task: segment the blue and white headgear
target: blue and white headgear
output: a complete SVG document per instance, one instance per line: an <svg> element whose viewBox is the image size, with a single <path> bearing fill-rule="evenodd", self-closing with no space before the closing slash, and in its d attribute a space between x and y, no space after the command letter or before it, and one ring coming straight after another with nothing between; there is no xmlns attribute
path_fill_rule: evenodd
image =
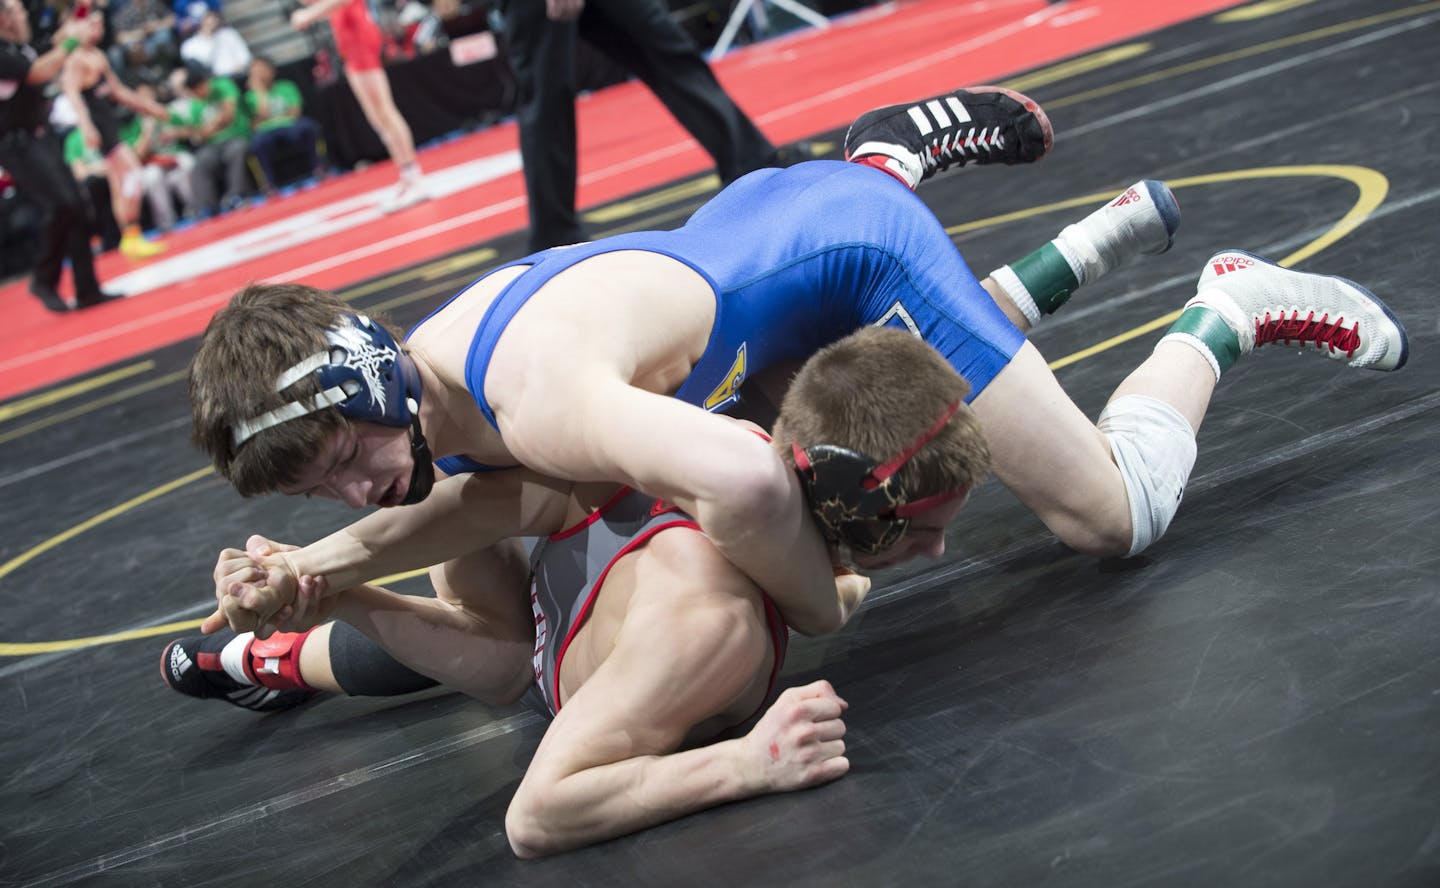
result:
<svg viewBox="0 0 1440 888"><path fill-rule="evenodd" d="M418 502L427 496L434 482L433 459L418 423L422 383L414 364L386 328L362 314L343 314L337 324L325 332L329 347L302 359L279 376L274 391L282 393L301 380L311 376L319 382L321 391L314 396L298 399L236 425L232 440L237 449L260 431L335 405L347 419L394 427L410 426L414 469L404 505Z"/></svg>

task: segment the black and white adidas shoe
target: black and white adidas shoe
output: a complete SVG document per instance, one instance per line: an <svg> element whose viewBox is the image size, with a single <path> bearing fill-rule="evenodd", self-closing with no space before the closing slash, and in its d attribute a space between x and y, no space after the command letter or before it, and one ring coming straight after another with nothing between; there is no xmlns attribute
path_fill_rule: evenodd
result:
<svg viewBox="0 0 1440 888"><path fill-rule="evenodd" d="M1047 116L1037 103L1018 92L1001 87L983 86L947 93L917 102L884 107L863 113L850 127L845 138L845 159L883 168L914 188L923 180L954 165L999 163L1014 164L1034 162L1044 156L1053 145L1053 129Z"/></svg>
<svg viewBox="0 0 1440 888"><path fill-rule="evenodd" d="M254 674L251 647L254 641L253 633L238 634L226 629L213 634L177 639L169 643L163 651L160 665L162 677L167 685L180 693L201 699L218 698L245 709L263 712L293 708L304 703L316 695L316 691L299 688L274 688L261 685ZM238 680L227 671L227 660L231 669L247 677L245 681Z"/></svg>

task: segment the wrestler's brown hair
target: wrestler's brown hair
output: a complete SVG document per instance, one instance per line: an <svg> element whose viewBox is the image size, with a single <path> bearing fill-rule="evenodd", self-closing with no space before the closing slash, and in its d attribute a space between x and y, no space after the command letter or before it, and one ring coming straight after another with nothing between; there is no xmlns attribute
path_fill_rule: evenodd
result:
<svg viewBox="0 0 1440 888"><path fill-rule="evenodd" d="M189 394L192 410L191 442L210 457L217 472L230 481L243 497L275 492L281 484L292 483L321 452L330 433L349 424L337 407L328 407L263 430L238 446L233 441L236 426L277 407L318 394L320 385L312 376L299 380L282 393L274 391L277 379L297 362L329 347L325 333L352 309L332 294L303 284L256 284L246 287L210 320L189 369Z"/></svg>
<svg viewBox="0 0 1440 888"><path fill-rule="evenodd" d="M785 462L793 468L792 441L803 447L826 444L844 447L883 463L903 452L936 423L952 403L963 403L945 427L902 466L897 476L911 500L980 484L991 470L988 448L975 413L963 401L971 387L938 352L915 336L893 327L866 327L818 351L801 368L786 391L772 437Z"/></svg>

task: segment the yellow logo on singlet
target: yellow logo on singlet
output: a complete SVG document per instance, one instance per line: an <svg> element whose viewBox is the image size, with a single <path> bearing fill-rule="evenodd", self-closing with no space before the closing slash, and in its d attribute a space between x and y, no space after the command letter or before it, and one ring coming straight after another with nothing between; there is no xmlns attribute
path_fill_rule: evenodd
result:
<svg viewBox="0 0 1440 888"><path fill-rule="evenodd" d="M737 396L740 388L746 376L746 344L742 343L738 349L735 360L725 378L721 383L704 401L704 407L708 410L714 410Z"/></svg>

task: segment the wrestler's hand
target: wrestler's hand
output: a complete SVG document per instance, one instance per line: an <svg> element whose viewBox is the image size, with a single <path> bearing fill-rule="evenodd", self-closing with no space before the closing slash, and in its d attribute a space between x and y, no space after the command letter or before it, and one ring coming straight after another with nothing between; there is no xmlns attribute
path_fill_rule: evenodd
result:
<svg viewBox="0 0 1440 888"><path fill-rule="evenodd" d="M306 6L292 12L290 16L290 25L297 30L304 30L317 22L320 16L313 9Z"/></svg>
<svg viewBox="0 0 1440 888"><path fill-rule="evenodd" d="M837 597L847 622L859 607L871 589L871 581L869 577L860 574L849 568L836 565L834 569Z"/></svg>
<svg viewBox="0 0 1440 888"><path fill-rule="evenodd" d="M844 743L845 726L841 718L848 705L834 690L828 681L820 680L805 686L785 690L744 739L746 776L757 792L780 792L802 789L837 779L849 770Z"/></svg>
<svg viewBox="0 0 1440 888"><path fill-rule="evenodd" d="M254 631L261 637L267 637L278 623L291 617L299 581L282 554L298 547L272 541L255 534L247 542L247 550L225 549L220 553L213 574L218 609L201 624L201 632L210 633L228 625L237 632Z"/></svg>
<svg viewBox="0 0 1440 888"><path fill-rule="evenodd" d="M578 18L584 7L584 0L546 0L548 18L553 21L569 21Z"/></svg>
<svg viewBox="0 0 1440 888"><path fill-rule="evenodd" d="M83 140L86 146L91 149L98 150L102 144L100 133L93 123L87 122L79 124Z"/></svg>

